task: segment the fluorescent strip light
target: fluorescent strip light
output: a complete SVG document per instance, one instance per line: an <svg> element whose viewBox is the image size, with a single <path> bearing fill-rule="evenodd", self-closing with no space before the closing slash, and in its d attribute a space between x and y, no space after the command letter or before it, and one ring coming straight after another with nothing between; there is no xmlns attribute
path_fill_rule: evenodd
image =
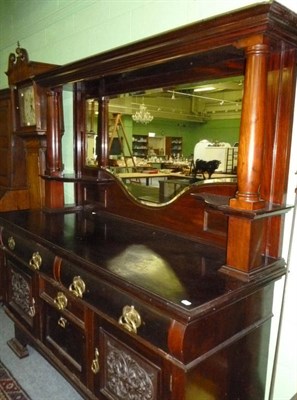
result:
<svg viewBox="0 0 297 400"><path fill-rule="evenodd" d="M211 86L205 86L203 87L199 87L194 89L194 92L198 92L211 91L216 89L215 87Z"/></svg>

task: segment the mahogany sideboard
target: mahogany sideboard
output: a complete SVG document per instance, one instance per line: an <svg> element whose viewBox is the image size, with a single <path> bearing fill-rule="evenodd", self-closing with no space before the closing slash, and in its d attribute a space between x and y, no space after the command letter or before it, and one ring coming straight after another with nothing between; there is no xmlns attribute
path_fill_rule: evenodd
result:
<svg viewBox="0 0 297 400"><path fill-rule="evenodd" d="M41 211L6 212L0 216L1 244L5 259L5 279L8 289L5 295L6 311L15 324L15 337L9 344L21 357L26 355L26 344L32 344L70 380L86 399L173 399L177 400L218 399L264 399L267 350L268 352L272 300L274 283L283 273L284 263L275 260L274 273L249 282L244 282L218 271L225 260L225 251L215 246L201 244L158 229L109 215L78 212L65 214L46 214Z"/></svg>
<svg viewBox="0 0 297 400"><path fill-rule="evenodd" d="M286 263L281 256L284 216L290 209L286 200L296 79L297 15L273 1L226 14L61 66L31 62L25 49L18 47L16 53L10 55L7 72L11 103L4 103L12 129L7 136L5 153L9 160L16 154L11 150L16 142L25 158L27 205L11 207L0 213L1 239L0 287L6 311L15 324L15 337L8 344L21 357L26 355L26 344L33 344L87 399L214 400L252 400L264 398L274 283L286 274ZM236 179L193 183L165 204L153 204L135 198L116 174L110 170L109 143L109 100L115 96L214 79L224 79L241 75L244 82ZM91 167L87 162L87 103L90 99L98 102L98 119L96 149L96 164ZM63 134L70 134L73 139L73 174L65 174L63 160ZM69 90L73 97L73 132L65 132L63 94ZM73 183L75 201L70 205L65 203L65 183ZM22 110L22 96L26 93L30 106Z"/></svg>

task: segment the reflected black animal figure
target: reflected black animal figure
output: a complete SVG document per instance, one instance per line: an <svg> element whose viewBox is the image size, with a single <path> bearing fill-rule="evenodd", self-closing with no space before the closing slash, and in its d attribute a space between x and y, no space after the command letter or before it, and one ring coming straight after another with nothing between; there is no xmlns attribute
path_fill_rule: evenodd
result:
<svg viewBox="0 0 297 400"><path fill-rule="evenodd" d="M195 162L194 169L193 167L192 173L194 176L195 178L198 173L202 174L204 180L205 179L206 179L205 173L209 174L208 175L209 180L210 179L215 170L218 168L221 163L219 160L215 160L207 161L199 159L198 158Z"/></svg>

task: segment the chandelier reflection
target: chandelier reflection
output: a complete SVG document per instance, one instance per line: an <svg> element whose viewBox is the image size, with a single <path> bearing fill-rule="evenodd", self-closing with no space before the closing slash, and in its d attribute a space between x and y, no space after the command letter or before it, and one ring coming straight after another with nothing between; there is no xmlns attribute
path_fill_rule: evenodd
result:
<svg viewBox="0 0 297 400"><path fill-rule="evenodd" d="M136 111L135 114L132 115L132 119L137 123L147 124L151 122L152 121L154 117L151 115L149 111L147 111L147 107L146 107L143 102L141 105L140 103L139 111Z"/></svg>

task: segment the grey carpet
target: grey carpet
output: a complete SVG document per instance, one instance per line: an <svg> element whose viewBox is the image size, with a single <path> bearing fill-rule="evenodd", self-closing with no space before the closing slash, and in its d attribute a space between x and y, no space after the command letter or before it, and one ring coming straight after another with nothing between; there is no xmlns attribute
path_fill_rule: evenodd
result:
<svg viewBox="0 0 297 400"><path fill-rule="evenodd" d="M7 345L7 341L14 336L14 330L13 325L9 318L6 315L1 305L0 306L0 350L1 360L10 371L32 400L79 400L83 399L69 383L32 347L28 346L29 356L22 359L19 359Z"/></svg>

